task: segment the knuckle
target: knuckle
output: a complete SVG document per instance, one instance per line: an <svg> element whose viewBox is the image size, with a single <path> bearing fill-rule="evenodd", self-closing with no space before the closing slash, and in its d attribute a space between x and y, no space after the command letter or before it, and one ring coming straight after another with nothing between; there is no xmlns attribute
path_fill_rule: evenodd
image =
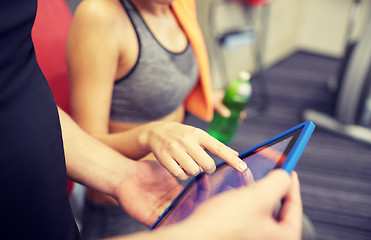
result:
<svg viewBox="0 0 371 240"><path fill-rule="evenodd" d="M184 147L184 146L188 146L192 141L189 136L181 136L183 137L179 137L177 140L180 145Z"/></svg>
<svg viewBox="0 0 371 240"><path fill-rule="evenodd" d="M179 169L180 170L174 170L172 173L173 176L178 179L182 180L186 180L188 178L187 174L185 174L183 170Z"/></svg>
<svg viewBox="0 0 371 240"><path fill-rule="evenodd" d="M200 173L200 169L197 165L197 167L193 167L193 168L188 170L187 173L192 176L195 176L199 174Z"/></svg>
<svg viewBox="0 0 371 240"><path fill-rule="evenodd" d="M172 174L175 178L182 180L184 180L184 175L178 172L176 172Z"/></svg>
<svg viewBox="0 0 371 240"><path fill-rule="evenodd" d="M222 145L217 144L215 147L214 152L215 150L215 154L219 156L223 154L224 150L223 152L224 149Z"/></svg>
<svg viewBox="0 0 371 240"><path fill-rule="evenodd" d="M206 162L208 163L204 163L202 166L203 170L208 173L214 172L216 167L214 162Z"/></svg>
<svg viewBox="0 0 371 240"><path fill-rule="evenodd" d="M169 148L175 150L173 149L178 149L182 147L183 148L193 143L193 138L187 134L181 134L171 139L173 140L168 143Z"/></svg>
<svg viewBox="0 0 371 240"><path fill-rule="evenodd" d="M193 128L189 129L189 133L193 136L199 137L200 136L204 133L204 131L198 128L192 127Z"/></svg>
<svg viewBox="0 0 371 240"><path fill-rule="evenodd" d="M171 152L179 148L178 143L175 141L171 141L169 142L168 142L166 146L167 146L166 149Z"/></svg>

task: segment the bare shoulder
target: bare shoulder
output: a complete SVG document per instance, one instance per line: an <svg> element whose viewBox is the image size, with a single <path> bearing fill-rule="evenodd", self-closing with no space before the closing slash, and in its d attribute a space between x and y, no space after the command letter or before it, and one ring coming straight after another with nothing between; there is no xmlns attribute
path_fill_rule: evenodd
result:
<svg viewBox="0 0 371 240"><path fill-rule="evenodd" d="M123 8L119 0L85 0L80 3L75 12L74 17L74 21L77 24L81 24L85 26L89 25L94 26L95 29L102 27L106 28L109 27L111 28L118 24L125 24L127 21L126 13Z"/></svg>

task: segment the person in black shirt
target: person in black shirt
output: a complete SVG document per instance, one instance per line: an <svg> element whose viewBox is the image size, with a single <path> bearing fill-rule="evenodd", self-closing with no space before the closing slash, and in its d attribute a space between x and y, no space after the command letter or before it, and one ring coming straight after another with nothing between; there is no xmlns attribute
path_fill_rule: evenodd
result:
<svg viewBox="0 0 371 240"><path fill-rule="evenodd" d="M173 199L182 189L175 179L156 161L131 161L87 134L77 126L67 114L57 108L48 85L36 61L31 35L37 4L37 0L0 0L0 181L2 185L2 191L0 203L0 239L68 240L73 239L81 239L69 203L67 189L67 176L76 181L114 197L133 217L150 226L163 210L163 206ZM140 233L122 238L127 239L175 239L179 238L194 239L227 239L236 234L243 239L267 239L273 236L277 239L299 239L301 228L301 202L298 179L294 173L291 178L281 170L275 170L263 180L250 187L223 194L202 205L192 216L181 223L157 231ZM271 216L276 203L284 196L286 199L281 217L278 222Z"/></svg>

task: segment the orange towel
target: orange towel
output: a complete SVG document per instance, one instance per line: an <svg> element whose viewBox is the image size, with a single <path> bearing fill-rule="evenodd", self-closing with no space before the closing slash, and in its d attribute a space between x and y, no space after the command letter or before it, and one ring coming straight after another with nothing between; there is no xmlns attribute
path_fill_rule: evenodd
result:
<svg viewBox="0 0 371 240"><path fill-rule="evenodd" d="M171 5L173 11L184 31L188 38L197 59L199 70L199 81L187 98L185 104L187 111L205 121L212 121L214 110L212 100L212 90L208 57L205 44L201 30L198 23L195 2L192 0L175 0Z"/></svg>

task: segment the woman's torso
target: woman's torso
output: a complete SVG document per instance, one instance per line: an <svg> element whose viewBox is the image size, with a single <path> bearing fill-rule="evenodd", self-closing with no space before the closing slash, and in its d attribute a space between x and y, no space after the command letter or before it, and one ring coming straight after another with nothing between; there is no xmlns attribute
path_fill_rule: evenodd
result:
<svg viewBox="0 0 371 240"><path fill-rule="evenodd" d="M160 120L183 122L184 112L183 102L198 80L198 69L193 52L183 31L180 27L174 15L165 17L162 19L147 13L128 0L121 0L133 27L127 30L132 31L124 36L133 38L131 47L124 46L120 55L125 56L124 61L119 62L116 79L113 90L110 118L110 132L123 131L148 122Z"/></svg>
<svg viewBox="0 0 371 240"><path fill-rule="evenodd" d="M113 92L109 125L109 133L122 132L152 121L170 121L183 122L185 110L183 103L185 98L193 88L198 79L198 66L191 47L183 31L173 15L164 19L168 30L161 24L162 20L157 21L157 18L146 14L127 0L118 0L122 3L131 23L130 27L123 29L122 34L117 34L121 38L126 38L125 42L131 43L122 46L117 71ZM87 194L88 198L97 204L116 203L113 199L105 195L89 190ZM155 159L154 154L149 154L144 159Z"/></svg>

